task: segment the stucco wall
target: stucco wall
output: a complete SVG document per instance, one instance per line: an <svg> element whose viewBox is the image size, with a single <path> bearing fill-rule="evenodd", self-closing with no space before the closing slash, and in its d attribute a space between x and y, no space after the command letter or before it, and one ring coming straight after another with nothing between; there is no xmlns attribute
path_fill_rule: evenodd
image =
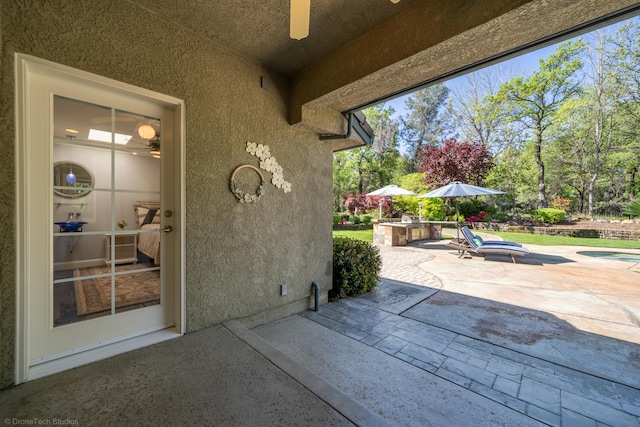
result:
<svg viewBox="0 0 640 427"><path fill-rule="evenodd" d="M184 99L186 104L186 284L187 328L189 332L232 318L250 316L283 306L283 312L299 310L307 304L312 279L319 282L325 295L330 286L331 268L331 146L318 140L316 135L289 127L286 117L287 81L251 62L123 0L43 0L39 1L0 2L0 15L2 46L0 69L0 187L0 226L3 231L0 248L0 387L13 383L15 339L15 195L14 52L21 52ZM229 176L235 167L243 163L258 165L258 159L245 151L246 141L268 144L284 171L284 178L293 184L293 192L286 194L269 184L263 200L256 204L240 204L229 190ZM279 290L282 283L288 284L288 294L280 297ZM260 87L260 76L268 78L267 90Z"/></svg>

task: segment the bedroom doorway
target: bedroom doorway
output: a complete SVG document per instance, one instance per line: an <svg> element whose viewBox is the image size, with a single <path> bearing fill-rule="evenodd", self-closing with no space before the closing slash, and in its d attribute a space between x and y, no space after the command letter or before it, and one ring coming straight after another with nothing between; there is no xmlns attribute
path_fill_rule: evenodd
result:
<svg viewBox="0 0 640 427"><path fill-rule="evenodd" d="M18 205L24 220L19 226L22 250L19 254L18 382L36 378L176 336L183 332L182 177L182 101L27 56L19 56L16 62L24 79L21 111L24 134L17 137L22 169L18 174L23 198Z"/></svg>

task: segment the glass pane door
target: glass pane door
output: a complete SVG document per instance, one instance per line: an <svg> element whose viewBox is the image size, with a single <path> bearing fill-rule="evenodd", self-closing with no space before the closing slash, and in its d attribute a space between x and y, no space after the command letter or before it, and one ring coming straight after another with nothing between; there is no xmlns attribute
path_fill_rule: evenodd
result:
<svg viewBox="0 0 640 427"><path fill-rule="evenodd" d="M161 123L159 119L55 95L53 105L54 126L53 163L54 200L53 213L53 298L52 323L54 328L161 304L160 231L160 189Z"/></svg>
<svg viewBox="0 0 640 427"><path fill-rule="evenodd" d="M160 340L179 336L183 329L182 248L182 225L181 186L183 101L35 58L20 57L20 106L16 109L19 128L23 131L18 137L18 228L20 239L17 264L18 278L17 378L20 382L63 370Z"/></svg>

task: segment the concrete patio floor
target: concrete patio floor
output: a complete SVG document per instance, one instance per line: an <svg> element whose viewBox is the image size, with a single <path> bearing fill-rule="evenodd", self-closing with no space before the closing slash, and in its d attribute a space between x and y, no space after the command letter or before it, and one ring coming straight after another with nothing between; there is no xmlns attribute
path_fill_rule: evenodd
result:
<svg viewBox="0 0 640 427"><path fill-rule="evenodd" d="M236 320L159 344L0 391L0 414L7 426L37 420L78 425L268 425L475 426L479 425L640 426L640 278L633 263L592 258L576 253L587 248L527 246L533 253L514 264L505 256L461 258L442 241L420 243L405 247L380 247L383 258L382 280L376 292L323 305L318 312L310 311L251 329Z"/></svg>
<svg viewBox="0 0 640 427"><path fill-rule="evenodd" d="M375 292L323 306L318 313L305 313L305 317L491 399L549 425L640 425L640 297L638 264L593 258L578 253L594 248L528 246L531 254L512 263L508 256L458 258L457 251L445 246L446 241L429 241L402 247L379 246L383 259L382 280Z"/></svg>
<svg viewBox="0 0 640 427"><path fill-rule="evenodd" d="M517 265L510 262L508 256L492 255L485 259L476 256L459 259L455 250L446 247L443 242L430 241L405 248L420 257L421 250L427 254L413 266L433 276L439 291L430 298L403 312L403 316L538 357L569 367L614 380L640 389L640 264L585 256L581 252L598 250L597 248L526 245L532 253L525 257L516 257ZM387 269L393 265L391 259L399 253L386 255ZM622 250L621 252L640 254L640 250Z"/></svg>

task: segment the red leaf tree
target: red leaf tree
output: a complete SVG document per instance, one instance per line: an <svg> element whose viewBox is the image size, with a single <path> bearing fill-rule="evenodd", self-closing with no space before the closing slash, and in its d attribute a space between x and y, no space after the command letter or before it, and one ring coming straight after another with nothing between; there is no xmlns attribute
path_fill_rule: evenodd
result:
<svg viewBox="0 0 640 427"><path fill-rule="evenodd" d="M391 197L383 196L368 196L365 194L356 195L350 194L343 194L343 205L352 215L357 210L361 213L371 210L374 208L379 208L379 203L382 202L383 213L391 215L394 213Z"/></svg>
<svg viewBox="0 0 640 427"><path fill-rule="evenodd" d="M432 188L443 186L455 181L476 185L481 185L488 172L494 165L491 154L482 143L475 143L459 142L454 139L448 139L439 147L428 146L421 149L420 153L422 160L421 172L425 172L425 178L424 183Z"/></svg>

